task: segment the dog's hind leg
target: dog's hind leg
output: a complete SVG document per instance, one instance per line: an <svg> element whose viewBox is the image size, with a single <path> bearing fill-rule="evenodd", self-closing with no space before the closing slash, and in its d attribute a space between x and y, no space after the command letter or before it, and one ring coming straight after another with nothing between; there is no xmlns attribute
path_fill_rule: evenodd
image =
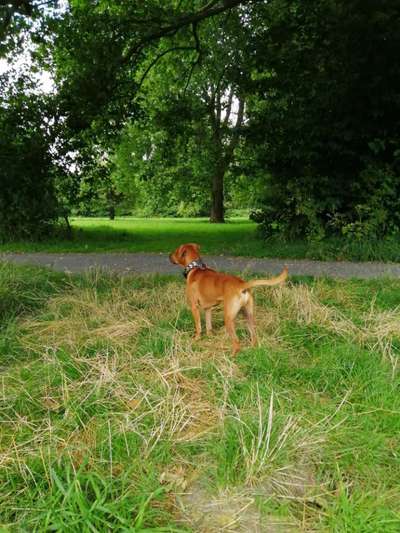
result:
<svg viewBox="0 0 400 533"><path fill-rule="evenodd" d="M224 305L224 321L226 330L232 341L232 351L234 356L239 350L240 346L239 339L238 339L235 328L235 319L237 315L241 308L242 303L239 297L235 297L225 300Z"/></svg>
<svg viewBox="0 0 400 533"><path fill-rule="evenodd" d="M251 294L247 303L243 308L243 310L246 320L247 328L249 332L252 346L257 346L257 340L255 324L254 313L254 303L253 298Z"/></svg>
<svg viewBox="0 0 400 533"><path fill-rule="evenodd" d="M206 309L205 310L206 328L207 335L210 335L212 332L212 309L210 308Z"/></svg>

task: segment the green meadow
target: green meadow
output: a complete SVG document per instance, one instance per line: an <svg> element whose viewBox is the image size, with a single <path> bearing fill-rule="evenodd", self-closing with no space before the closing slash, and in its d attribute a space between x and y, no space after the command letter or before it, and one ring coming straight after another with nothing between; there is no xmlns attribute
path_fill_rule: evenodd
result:
<svg viewBox="0 0 400 533"><path fill-rule="evenodd" d="M250 349L243 321L238 322L243 349L235 359L230 354L230 343L223 330L222 313L215 312L215 333L194 343L192 318L185 305L183 282L164 276L120 277L100 272L72 277L42 269L24 268L1 264L0 269L0 363L1 367L0 456L0 527L2 531L134 532L279 531L394 532L400 531L400 407L398 358L400 349L400 280L340 281L292 278L285 287L255 290L259 347Z"/></svg>
<svg viewBox="0 0 400 533"><path fill-rule="evenodd" d="M381 261L400 261L400 241L396 238L371 241L367 239L357 240L334 237L312 242L303 240L287 241L280 239L263 240L257 230L257 224L244 217L231 218L224 224L210 224L207 218L145 218L123 217L111 221L106 218L87 218L82 217L72 219L72 238L66 238L65 232L60 231L51 238L35 241L28 240L0 243L0 252L52 252L56 253L81 252L143 252L168 253L184 242L196 242L202 245L202 253L257 257L273 257L293 259L343 260L364 261L376 260Z"/></svg>

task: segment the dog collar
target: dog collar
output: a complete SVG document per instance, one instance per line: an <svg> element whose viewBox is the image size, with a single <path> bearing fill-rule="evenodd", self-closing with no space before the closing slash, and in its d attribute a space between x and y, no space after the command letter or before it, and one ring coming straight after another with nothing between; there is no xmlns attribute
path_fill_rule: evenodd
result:
<svg viewBox="0 0 400 533"><path fill-rule="evenodd" d="M205 263L199 258L200 259L194 260L186 266L183 272L184 277L187 278L187 277L191 270L192 270L196 268L200 268L201 270L205 270L207 267Z"/></svg>

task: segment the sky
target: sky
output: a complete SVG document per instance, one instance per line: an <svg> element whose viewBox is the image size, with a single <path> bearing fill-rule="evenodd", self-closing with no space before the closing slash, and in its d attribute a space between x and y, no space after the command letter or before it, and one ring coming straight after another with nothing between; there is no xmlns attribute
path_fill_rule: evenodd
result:
<svg viewBox="0 0 400 533"><path fill-rule="evenodd" d="M39 92L50 93L55 90L55 86L54 82L50 73L46 71L42 71L38 73L32 73L31 70L32 63L28 52L23 52L23 53L13 58L10 62L3 58L0 58L0 75L5 73L11 69L15 69L17 73L21 73L19 74L30 72L30 76L38 80L39 84Z"/></svg>

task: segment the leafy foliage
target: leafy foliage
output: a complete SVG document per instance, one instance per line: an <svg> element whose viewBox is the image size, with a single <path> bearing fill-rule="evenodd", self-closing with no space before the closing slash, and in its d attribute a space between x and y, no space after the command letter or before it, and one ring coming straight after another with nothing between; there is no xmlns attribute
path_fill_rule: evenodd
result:
<svg viewBox="0 0 400 533"><path fill-rule="evenodd" d="M255 23L259 24L259 30L253 38L249 52L253 56L254 82L258 96L253 99L250 114L253 125L253 140L256 145L259 164L266 166L272 172L266 183L264 206L257 219L262 221L265 233L282 232L289 236L302 235L321 237L326 233L338 230L353 236L375 236L398 230L400 226L399 211L399 127L400 107L397 90L400 80L400 72L396 59L399 47L399 3L388 0L378 4L356 0L335 2L326 0L310 3L276 0L265 6L260 6Z"/></svg>
<svg viewBox="0 0 400 533"><path fill-rule="evenodd" d="M50 103L37 95L27 92L26 84L21 80L22 85L14 94L2 95L0 102L0 184L0 239L21 238L36 238L49 232L52 224L57 218L57 202L54 185L54 175L55 170L50 152L51 141L50 126L46 119Z"/></svg>
<svg viewBox="0 0 400 533"><path fill-rule="evenodd" d="M243 202L243 208L256 203L255 217L267 237L276 234L292 238L307 238L318 241L329 235L341 235L349 239L379 238L384 235L398 235L400 224L400 135L399 70L397 57L400 46L399 5L395 0L384 0L380 4L353 0L303 2L283 0L264 2L245 0L165 2L150 0L144 2L72 0L58 7L56 0L43 4L35 0L17 0L0 8L5 20L0 29L3 40L0 55L10 58L24 42L33 62L31 70L49 70L54 78L56 90L51 107L14 81L14 95L2 96L2 124L12 109L27 126L25 140L32 134L40 145L31 166L40 169L38 196L50 204L48 210L35 209L39 223L28 223L39 234L60 214L66 219L71 211L89 214L136 208L141 214L194 215L209 213L212 221L224 221L225 204ZM6 181L20 174L28 153L6 127L2 138L4 154L16 154ZM32 128L32 119L18 115L21 104L25 114L35 116L37 128ZM19 178L21 198L27 195L24 179ZM22 217L17 217L7 227L7 233ZM39 131L44 135L42 144L38 141ZM32 232L21 228L21 236Z"/></svg>

